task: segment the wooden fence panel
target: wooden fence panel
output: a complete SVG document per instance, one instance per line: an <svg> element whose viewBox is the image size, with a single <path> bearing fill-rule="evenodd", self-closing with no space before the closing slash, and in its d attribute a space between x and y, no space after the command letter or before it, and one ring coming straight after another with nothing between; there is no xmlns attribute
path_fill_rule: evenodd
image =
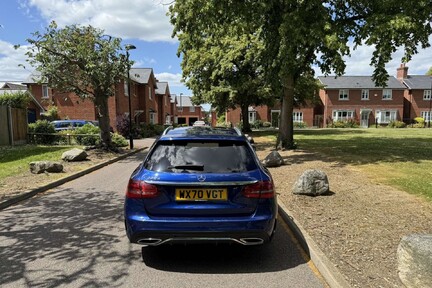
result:
<svg viewBox="0 0 432 288"><path fill-rule="evenodd" d="M8 116L8 107L6 106L0 106L0 145L10 145L10 139Z"/></svg>
<svg viewBox="0 0 432 288"><path fill-rule="evenodd" d="M5 106L0 106L0 145L11 145L24 144L26 143L27 131L28 124L27 123L27 113L26 109L12 108Z"/></svg>

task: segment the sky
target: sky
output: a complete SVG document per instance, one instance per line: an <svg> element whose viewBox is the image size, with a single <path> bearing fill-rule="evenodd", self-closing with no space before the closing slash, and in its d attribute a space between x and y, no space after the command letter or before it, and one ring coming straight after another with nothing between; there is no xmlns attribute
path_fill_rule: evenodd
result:
<svg viewBox="0 0 432 288"><path fill-rule="evenodd" d="M134 68L152 68L157 79L168 82L171 93L176 94L193 95L181 81L182 70L180 65L181 59L177 58L178 40L171 37L172 27L166 14L170 3L175 0L130 0L126 1L112 0L2 0L0 12L0 82L12 81L17 82L23 81L29 76L33 69L27 64L25 55L28 45L26 39L31 38L33 32L38 31L43 32L50 22L54 20L61 27L74 24L91 25L103 30L109 35L122 38L122 45L133 44L137 48L130 51L130 59L135 61ZM346 66L345 75L371 75L374 69L369 64L374 47L366 46L361 46L351 53L351 57L346 57ZM432 65L432 47L418 52L408 64L410 75L424 75ZM399 50L393 54L393 60L386 65L389 75L396 76L396 68L400 66L403 51ZM316 77L323 74L316 69ZM13 49L16 44L21 45L19 49ZM21 65L26 66L25 70Z"/></svg>

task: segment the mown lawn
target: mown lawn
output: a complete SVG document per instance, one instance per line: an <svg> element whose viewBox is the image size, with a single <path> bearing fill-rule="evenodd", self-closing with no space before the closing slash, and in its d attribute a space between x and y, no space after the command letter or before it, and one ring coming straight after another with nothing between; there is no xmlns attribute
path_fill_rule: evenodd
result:
<svg viewBox="0 0 432 288"><path fill-rule="evenodd" d="M33 161L47 160L52 161L59 161L63 152L71 149L71 146L45 146L23 145L25 146L4 147L0 145L0 181L5 178L9 176L15 175L25 170L29 170L29 163Z"/></svg>
<svg viewBox="0 0 432 288"><path fill-rule="evenodd" d="M411 129L371 128L367 129L311 129L295 130L294 138L298 148L318 153L344 164L354 165L366 173L376 181L394 186L413 194L421 195L432 201L432 129ZM258 141L262 136L275 143L277 131L260 131L251 133Z"/></svg>

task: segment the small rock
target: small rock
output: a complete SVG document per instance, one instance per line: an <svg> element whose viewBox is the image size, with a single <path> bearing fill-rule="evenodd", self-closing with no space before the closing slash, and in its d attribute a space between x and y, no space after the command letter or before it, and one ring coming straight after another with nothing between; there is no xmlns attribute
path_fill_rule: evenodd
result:
<svg viewBox="0 0 432 288"><path fill-rule="evenodd" d="M284 164L284 161L280 154L276 151L272 151L262 162L262 164L266 167L279 167Z"/></svg>
<svg viewBox="0 0 432 288"><path fill-rule="evenodd" d="M322 195L329 193L329 184L327 175L323 171L314 169L309 169L304 172L293 185L293 193L295 194L315 196Z"/></svg>
<svg viewBox="0 0 432 288"><path fill-rule="evenodd" d="M397 251L398 267L398 274L401 281L407 288L416 287L432 287L432 235L420 234L414 234L403 237L399 244Z"/></svg>
<svg viewBox="0 0 432 288"><path fill-rule="evenodd" d="M51 173L59 173L63 171L63 166L61 163L49 161L36 161L30 163L30 172L34 174L39 174L48 172Z"/></svg>
<svg viewBox="0 0 432 288"><path fill-rule="evenodd" d="M71 162L76 161L85 161L88 155L84 150L76 148L73 149L68 151L67 151L62 154L62 160Z"/></svg>

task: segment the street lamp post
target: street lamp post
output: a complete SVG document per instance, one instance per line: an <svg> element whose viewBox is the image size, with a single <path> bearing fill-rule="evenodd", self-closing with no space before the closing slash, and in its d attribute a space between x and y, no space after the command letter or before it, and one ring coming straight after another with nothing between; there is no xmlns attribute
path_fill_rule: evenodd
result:
<svg viewBox="0 0 432 288"><path fill-rule="evenodd" d="M432 94L432 77L430 78L431 80L431 88L429 96L429 108L428 121L429 119L428 124L428 128L430 128L432 116L431 114Z"/></svg>
<svg viewBox="0 0 432 288"><path fill-rule="evenodd" d="M127 84L128 90L128 95L129 115L129 135L130 149L133 149L134 146L133 142L132 127L132 111L131 106L130 79L130 71L129 54L129 50L137 49L136 48L134 45L130 44L129 44L125 46L126 51L127 71L127 76L128 86Z"/></svg>

